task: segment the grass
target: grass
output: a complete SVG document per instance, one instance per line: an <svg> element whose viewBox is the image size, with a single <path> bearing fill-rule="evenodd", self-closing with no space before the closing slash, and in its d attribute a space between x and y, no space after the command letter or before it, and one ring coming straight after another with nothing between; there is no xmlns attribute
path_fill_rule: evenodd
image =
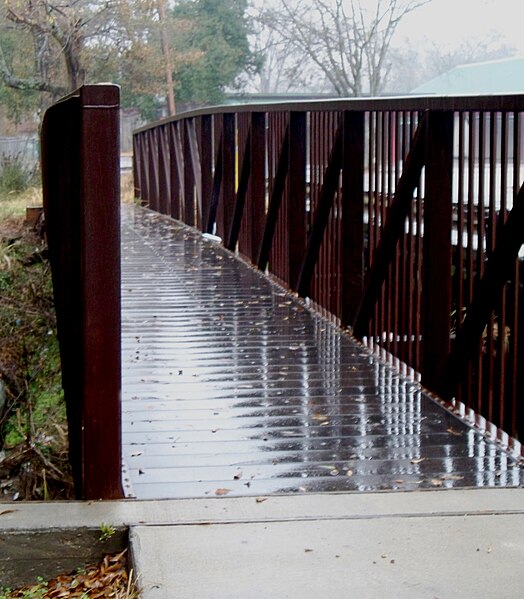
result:
<svg viewBox="0 0 524 599"><path fill-rule="evenodd" d="M24 218L25 213L25 208L28 206L38 206L42 204L41 191L38 187L29 187L21 192L12 191L0 193L0 222L8 220Z"/></svg>

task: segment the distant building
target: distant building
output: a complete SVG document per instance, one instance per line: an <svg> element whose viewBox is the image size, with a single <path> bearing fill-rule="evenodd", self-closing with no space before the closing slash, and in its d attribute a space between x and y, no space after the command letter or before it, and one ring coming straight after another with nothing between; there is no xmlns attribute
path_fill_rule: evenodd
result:
<svg viewBox="0 0 524 599"><path fill-rule="evenodd" d="M413 89L410 94L423 95L458 95L462 94L477 95L503 94L524 93L524 57L518 57L461 65Z"/></svg>

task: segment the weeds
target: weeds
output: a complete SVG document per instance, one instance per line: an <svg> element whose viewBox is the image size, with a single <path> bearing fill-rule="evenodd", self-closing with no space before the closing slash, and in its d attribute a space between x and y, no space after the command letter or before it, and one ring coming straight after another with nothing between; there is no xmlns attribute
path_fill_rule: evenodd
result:
<svg viewBox="0 0 524 599"><path fill-rule="evenodd" d="M116 533L116 529L114 526L103 523L101 523L100 528L100 535L98 539L101 543L102 542L109 539L115 535Z"/></svg>
<svg viewBox="0 0 524 599"><path fill-rule="evenodd" d="M67 451L67 430L65 409L60 383L60 361L56 329L50 270L44 245L34 232L23 226L20 218L0 221L0 293L2 300L0 307L0 394L4 399L0 404L0 451L0 482L0 496L24 499L47 499L71 496L72 490Z"/></svg>
<svg viewBox="0 0 524 599"><path fill-rule="evenodd" d="M24 157L24 153L16 153L14 154L2 154L0 160L0 192L5 193L20 192L24 191L29 187L37 182L37 167L30 167Z"/></svg>

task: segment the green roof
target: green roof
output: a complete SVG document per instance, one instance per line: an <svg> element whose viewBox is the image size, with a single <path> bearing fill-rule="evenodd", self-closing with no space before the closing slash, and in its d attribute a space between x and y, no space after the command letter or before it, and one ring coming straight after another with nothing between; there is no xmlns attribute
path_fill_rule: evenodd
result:
<svg viewBox="0 0 524 599"><path fill-rule="evenodd" d="M415 88L411 93L419 95L434 95L477 94L520 93L524 92L524 58L521 57L462 65L458 66L443 74Z"/></svg>

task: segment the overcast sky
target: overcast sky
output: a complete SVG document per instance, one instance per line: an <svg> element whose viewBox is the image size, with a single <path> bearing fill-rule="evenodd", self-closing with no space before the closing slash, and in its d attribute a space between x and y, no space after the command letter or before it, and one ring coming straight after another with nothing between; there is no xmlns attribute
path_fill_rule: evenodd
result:
<svg viewBox="0 0 524 599"><path fill-rule="evenodd" d="M432 0L429 4L420 8L405 17L398 30L396 39L397 43L409 36L413 41L427 39L449 47L456 47L464 40L473 38L480 39L493 33L498 33L504 36L508 43L516 47L519 53L524 54L524 36L523 32L524 0ZM363 5L369 0L362 0Z"/></svg>

